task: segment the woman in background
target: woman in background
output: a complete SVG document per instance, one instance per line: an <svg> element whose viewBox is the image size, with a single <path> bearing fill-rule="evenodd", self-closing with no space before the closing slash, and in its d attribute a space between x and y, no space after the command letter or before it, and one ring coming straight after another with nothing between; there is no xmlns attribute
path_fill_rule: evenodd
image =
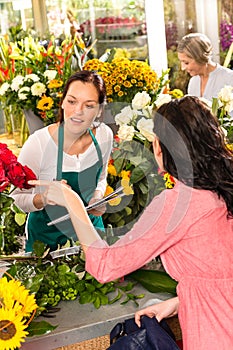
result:
<svg viewBox="0 0 233 350"><path fill-rule="evenodd" d="M211 101L213 97L217 97L221 89L226 85L233 86L233 70L222 66L212 60L212 45L208 37L201 33L190 33L182 38L177 47L178 57L181 63L181 69L186 71L190 74L191 78L188 85L188 94L195 96L204 98Z"/></svg>
<svg viewBox="0 0 233 350"><path fill-rule="evenodd" d="M26 164L32 169L39 179L48 180L64 180L73 190L79 194L85 205L95 202L103 197L106 189L107 166L112 147L113 135L111 129L102 122L102 114L106 98L106 91L104 81L97 73L85 70L77 72L70 77L65 85L61 103L59 121L37 131L29 137L23 146L18 159L22 164ZM52 206L47 202L47 198L44 190L30 190L15 190L13 194L16 205L29 214L26 227L27 233L26 252L32 251L34 242L38 240L43 242L53 250L57 249L59 245L64 245L69 240L78 240L70 220L49 227L47 223L67 213L64 207ZM102 211L93 210L89 212L92 223L96 228L103 230Z"/></svg>

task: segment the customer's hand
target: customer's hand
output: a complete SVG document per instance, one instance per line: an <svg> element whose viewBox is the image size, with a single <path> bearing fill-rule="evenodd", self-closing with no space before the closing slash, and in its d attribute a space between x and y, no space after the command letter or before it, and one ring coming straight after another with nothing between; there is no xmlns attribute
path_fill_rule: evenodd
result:
<svg viewBox="0 0 233 350"><path fill-rule="evenodd" d="M53 205L58 205L67 207L67 198L68 192L72 191L72 190L65 180L57 181L34 180L33 180L27 182L31 185L41 186L45 187L45 191L43 194L44 199L46 202L46 204Z"/></svg>
<svg viewBox="0 0 233 350"><path fill-rule="evenodd" d="M145 315L151 318L156 317L156 318L159 322L164 318L168 318L173 316L177 314L178 310L179 302L178 297L174 297L176 298L172 298L160 303L152 305L144 309L140 310L135 313L135 321L136 323L140 328L141 324L140 320L141 316Z"/></svg>

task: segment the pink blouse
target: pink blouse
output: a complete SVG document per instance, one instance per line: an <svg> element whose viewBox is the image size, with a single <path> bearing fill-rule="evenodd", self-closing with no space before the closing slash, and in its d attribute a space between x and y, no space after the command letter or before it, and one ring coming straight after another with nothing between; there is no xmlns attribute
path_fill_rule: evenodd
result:
<svg viewBox="0 0 233 350"><path fill-rule="evenodd" d="M102 240L97 241L89 247L86 253L86 270L97 279L102 282L110 281L125 275L141 267L154 258L160 255L166 270L172 278L178 281L177 293L180 301L179 312L179 319L182 330L184 350L228 350L233 347L233 329L232 325L233 313L233 219L227 219L226 203L211 191L193 189L178 182L173 189L165 190L159 195L155 197L131 230L112 246L108 246L106 242Z"/></svg>

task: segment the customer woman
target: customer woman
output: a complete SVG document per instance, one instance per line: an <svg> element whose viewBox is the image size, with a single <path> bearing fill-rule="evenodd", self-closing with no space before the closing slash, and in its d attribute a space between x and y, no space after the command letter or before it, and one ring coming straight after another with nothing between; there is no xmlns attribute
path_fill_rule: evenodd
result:
<svg viewBox="0 0 233 350"><path fill-rule="evenodd" d="M233 348L233 331L232 324L233 302L233 155L224 142L224 137L218 122L207 107L197 97L186 96L160 106L154 118L154 129L155 137L153 143L154 154L159 167L173 176L176 182L174 188L165 190L153 199L132 229L119 240L111 246L101 239L92 224L78 195L61 182L33 181L29 184L47 185L47 201L51 204L63 205L67 208L86 257L86 270L101 282L106 282L127 274L143 266L156 256L160 255L165 269L178 283L176 298L137 313L135 317L138 324L142 314L162 318L178 313L185 350L228 350Z"/></svg>
<svg viewBox="0 0 233 350"><path fill-rule="evenodd" d="M213 97L217 97L221 89L226 85L233 86L233 70L222 66L212 60L212 45L208 37L201 33L190 33L182 38L177 47L178 57L181 63L181 69L186 71L190 74L191 78L188 85L188 94L204 98L211 101Z"/></svg>
<svg viewBox="0 0 233 350"><path fill-rule="evenodd" d="M82 198L84 206L102 198L105 193L108 161L112 147L113 135L111 129L102 122L102 115L106 97L105 84L101 77L94 72L85 70L73 74L68 80L65 86L61 102L59 121L35 132L28 139L20 152L19 159L22 163L27 165L32 169L39 179L48 180L64 180ZM35 190L16 190L13 195L16 204L26 212L30 212L27 222L27 234L26 251L32 251L34 241L41 240L53 250L57 249L58 245L64 245L68 239L78 240L70 221L52 226L47 226L48 222L67 213L64 207L50 206L43 190ZM102 212L96 210L89 213L92 222L96 228L103 230Z"/></svg>

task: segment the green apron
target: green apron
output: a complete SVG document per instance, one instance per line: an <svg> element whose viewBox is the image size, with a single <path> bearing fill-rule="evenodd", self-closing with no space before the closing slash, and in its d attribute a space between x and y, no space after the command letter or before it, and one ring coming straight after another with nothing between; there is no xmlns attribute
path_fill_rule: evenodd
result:
<svg viewBox="0 0 233 350"><path fill-rule="evenodd" d="M28 238L26 242L26 252L31 252L33 247L33 243L37 240L41 241L50 247L51 250L56 250L59 245L65 245L68 240L77 240L77 236L70 219L48 227L47 223L62 216L67 214L66 208L59 206L47 205L44 209L35 212L31 212L28 216L27 228L28 234ZM62 179L67 180L67 182L75 192L79 194L86 206L92 197L97 185L103 166L103 161L101 151L97 141L94 135L89 128L89 132L95 145L98 156L98 160L95 164L83 171L79 172L62 172L63 152L64 128L62 123L59 128L57 167L57 173L56 180L60 181ZM102 217L89 214L89 216L94 226L98 229L104 231L104 227Z"/></svg>

